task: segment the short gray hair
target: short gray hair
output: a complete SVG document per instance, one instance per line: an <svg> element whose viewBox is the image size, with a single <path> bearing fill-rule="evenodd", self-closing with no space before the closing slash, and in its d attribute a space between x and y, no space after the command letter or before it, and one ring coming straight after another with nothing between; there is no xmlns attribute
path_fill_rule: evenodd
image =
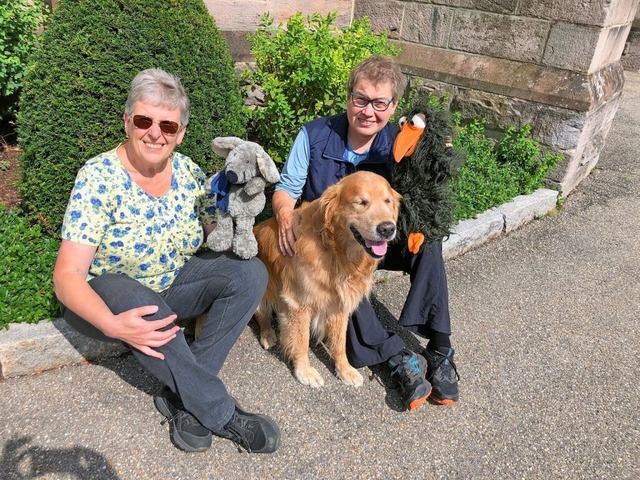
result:
<svg viewBox="0 0 640 480"><path fill-rule="evenodd" d="M171 108L179 108L181 113L181 125L187 127L189 120L189 100L179 78L159 68L149 68L138 73L134 78L131 83L129 94L126 102L125 109L126 114L130 116L133 112L136 102L140 101L147 102L164 106Z"/></svg>
<svg viewBox="0 0 640 480"><path fill-rule="evenodd" d="M387 82L391 84L392 89L393 101L397 102L404 92L404 77L399 66L391 57L380 55L374 55L363 60L353 68L348 81L348 93L351 93L356 86L360 81L368 81L376 85Z"/></svg>

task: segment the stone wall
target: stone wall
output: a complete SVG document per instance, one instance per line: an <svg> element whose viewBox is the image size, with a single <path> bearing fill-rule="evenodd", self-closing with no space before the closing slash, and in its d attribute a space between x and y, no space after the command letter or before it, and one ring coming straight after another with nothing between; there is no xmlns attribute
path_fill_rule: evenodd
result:
<svg viewBox="0 0 640 480"><path fill-rule="evenodd" d="M376 31L387 30L402 49L399 60L411 79L438 93L449 92L455 108L461 110L465 117L486 116L488 127L501 130L510 125L532 124L534 135L548 148L565 155L565 160L551 176L566 197L596 164L618 106L624 80L620 59L638 6L638 0L421 0L356 0L354 18L369 16Z"/></svg>
<svg viewBox="0 0 640 480"><path fill-rule="evenodd" d="M640 8L638 8L635 19L633 22L631 30L628 37L622 57L622 62L625 70L629 71L640 72Z"/></svg>
<svg viewBox="0 0 640 480"><path fill-rule="evenodd" d="M335 24L340 27L347 27L352 20L353 0L245 0L241 1L231 0L203 0L206 6L224 35L228 43L233 57L236 62L250 61L251 59L247 34L255 32L263 15L268 12L274 18L275 24L286 24L286 20L297 12L301 12L305 16L315 12L325 15L330 12L334 12L338 14Z"/></svg>

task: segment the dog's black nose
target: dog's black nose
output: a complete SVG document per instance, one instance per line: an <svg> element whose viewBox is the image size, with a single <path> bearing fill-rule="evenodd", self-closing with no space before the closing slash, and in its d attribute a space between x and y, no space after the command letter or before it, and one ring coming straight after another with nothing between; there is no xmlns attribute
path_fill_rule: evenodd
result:
<svg viewBox="0 0 640 480"><path fill-rule="evenodd" d="M238 174L231 170L229 170L225 172L227 179L230 183L237 183L238 179Z"/></svg>
<svg viewBox="0 0 640 480"><path fill-rule="evenodd" d="M377 233L383 237L384 238L389 238L393 236L395 234L396 228L395 224L392 222L384 222L380 224L379 224L376 229Z"/></svg>

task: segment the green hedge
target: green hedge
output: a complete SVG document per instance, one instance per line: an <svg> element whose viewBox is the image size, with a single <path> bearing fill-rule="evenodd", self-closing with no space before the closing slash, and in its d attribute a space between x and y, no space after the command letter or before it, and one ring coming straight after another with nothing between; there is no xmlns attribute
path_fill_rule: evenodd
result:
<svg viewBox="0 0 640 480"><path fill-rule="evenodd" d="M36 323L41 320L56 318L59 313L58 304L53 293L52 272L59 244L58 240L43 236L40 226L31 224L18 209L7 211L4 205L0 204L0 249L2 256L0 263L0 329L7 327L11 323Z"/></svg>
<svg viewBox="0 0 640 480"><path fill-rule="evenodd" d="M59 3L41 40L42 47L35 55L24 83L18 118L19 145L24 149L21 187L24 210L31 216L40 218L48 234L57 234L76 173L85 161L99 153L113 148L124 139L122 116L131 79L141 70L157 66L181 78L191 102L191 121L180 151L191 157L210 174L221 166L211 149L211 140L218 135L246 136L246 114L227 44L201 0L65 0Z"/></svg>

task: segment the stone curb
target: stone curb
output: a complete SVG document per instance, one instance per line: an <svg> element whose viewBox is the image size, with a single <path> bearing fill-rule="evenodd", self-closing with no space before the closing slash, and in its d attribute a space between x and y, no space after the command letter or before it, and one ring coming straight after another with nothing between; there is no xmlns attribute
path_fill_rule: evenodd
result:
<svg viewBox="0 0 640 480"><path fill-rule="evenodd" d="M123 345L115 343L111 344L93 340L81 335L70 327L61 319L51 321L42 321L36 324L11 324L9 329L0 331L0 380L15 377L34 374L64 366L81 364L86 362L120 355L128 350ZM556 208L559 192L547 189L540 189L530 195L517 197L511 201L498 207L493 208L473 219L463 221L456 225L452 234L443 244L443 255L446 260L459 256L499 236L504 235L521 226L547 214ZM383 276L397 272L379 272Z"/></svg>

